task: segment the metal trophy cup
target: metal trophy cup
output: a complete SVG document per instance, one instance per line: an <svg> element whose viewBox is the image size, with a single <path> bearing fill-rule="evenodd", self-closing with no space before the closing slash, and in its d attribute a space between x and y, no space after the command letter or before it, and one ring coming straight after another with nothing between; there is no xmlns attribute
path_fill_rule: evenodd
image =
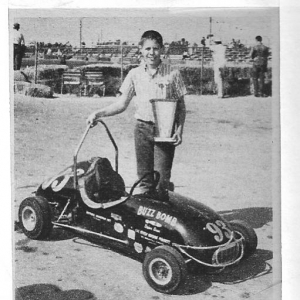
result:
<svg viewBox="0 0 300 300"><path fill-rule="evenodd" d="M154 138L154 142L175 142L176 140L172 138L175 116L176 108L177 104L177 100L173 99L151 99L150 101L152 104L156 128L156 135Z"/></svg>
<svg viewBox="0 0 300 300"><path fill-rule="evenodd" d="M152 105L153 112L156 130L156 135L154 138L154 142L175 142L176 140L172 137L174 126L175 117L177 104L177 100L172 98L171 87L171 81L172 77L171 72L171 64L163 64L161 67L161 71L162 77L157 81L155 91L154 97L150 101Z"/></svg>

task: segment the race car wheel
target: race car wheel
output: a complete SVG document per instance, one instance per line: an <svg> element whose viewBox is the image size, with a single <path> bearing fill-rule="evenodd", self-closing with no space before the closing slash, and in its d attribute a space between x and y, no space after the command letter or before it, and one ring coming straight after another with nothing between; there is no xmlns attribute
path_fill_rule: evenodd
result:
<svg viewBox="0 0 300 300"><path fill-rule="evenodd" d="M159 292L166 293L171 293L178 289L181 284L183 284L187 274L187 267L183 257L178 251L173 248L169 246L164 245L156 248L150 252L146 254L143 264L143 274L146 280L150 286L154 289Z"/></svg>
<svg viewBox="0 0 300 300"><path fill-rule="evenodd" d="M257 236L254 230L249 224L244 221L240 220L234 220L230 222L231 225L233 230L243 236L244 240L244 254L243 258L247 258L252 255L255 251L257 247L258 239L257 241Z"/></svg>
<svg viewBox="0 0 300 300"><path fill-rule="evenodd" d="M25 199L24 199L20 205L18 214L20 223L23 231L26 236L32 239L37 239L37 240L46 238L50 235L53 225L51 222L51 210L49 206L48 202L45 198L41 197L30 197Z"/></svg>

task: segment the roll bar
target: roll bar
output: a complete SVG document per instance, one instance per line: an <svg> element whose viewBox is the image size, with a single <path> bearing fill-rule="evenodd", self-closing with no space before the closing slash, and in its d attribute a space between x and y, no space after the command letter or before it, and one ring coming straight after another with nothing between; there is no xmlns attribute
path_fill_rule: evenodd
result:
<svg viewBox="0 0 300 300"><path fill-rule="evenodd" d="M100 120L99 120L92 124L88 124L87 127L84 132L82 137L81 138L79 143L75 150L73 158L74 164L74 188L77 189L78 182L77 177L77 160L78 154L87 135L90 129L94 127L99 123L101 123L104 127L108 136L114 147L115 151L115 170L118 174L118 148L116 143L110 131L104 121Z"/></svg>

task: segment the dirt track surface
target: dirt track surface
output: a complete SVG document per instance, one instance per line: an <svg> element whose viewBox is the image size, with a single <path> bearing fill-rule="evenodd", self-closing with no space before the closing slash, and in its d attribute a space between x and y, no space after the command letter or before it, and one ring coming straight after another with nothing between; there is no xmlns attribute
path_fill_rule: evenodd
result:
<svg viewBox="0 0 300 300"><path fill-rule="evenodd" d="M140 299L150 300L179 299L279 299L281 286L278 282L278 233L274 228L274 207L278 206L278 189L274 188L279 175L276 157L278 153L274 151L274 132L278 129L273 117L275 99L247 97L219 99L213 96L186 96L187 116L183 144L177 148L172 176L176 192L197 199L220 213L227 219L243 219L252 225L258 236L258 249L255 255L237 266L217 275L189 274L187 282L176 295L163 295L151 289L143 278L141 262L100 245L96 245L55 228L51 238L45 241L35 241L27 238L18 229L14 233L14 250L16 299L29 300ZM14 209L14 216L16 221L18 207L22 199L29 196L44 179L57 173L72 163L73 153L85 128L86 117L94 110L112 102L115 98L81 98L66 96L50 99L31 98L15 94L14 105ZM136 179L133 137L133 105L123 114L105 119L119 147L119 171L129 189ZM89 135L80 155L84 159L94 156L108 157L113 162L113 149L103 130L95 128L94 132Z"/></svg>

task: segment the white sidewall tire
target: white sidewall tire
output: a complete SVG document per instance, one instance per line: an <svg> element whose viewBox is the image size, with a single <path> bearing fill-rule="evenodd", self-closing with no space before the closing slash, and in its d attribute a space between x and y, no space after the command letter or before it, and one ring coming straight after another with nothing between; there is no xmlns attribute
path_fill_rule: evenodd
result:
<svg viewBox="0 0 300 300"><path fill-rule="evenodd" d="M157 247L146 254L143 264L143 274L148 284L154 289L159 292L163 293L170 294L176 291L184 282L186 278L187 272L187 267L183 257L177 250L172 247L165 245ZM155 267L157 269L160 263L161 270L156 273Z"/></svg>
<svg viewBox="0 0 300 300"><path fill-rule="evenodd" d="M18 214L21 227L25 235L30 238L39 240L44 239L50 236L53 226L51 219L51 209L48 202L45 198L38 196L34 197L30 197L23 200L20 205Z"/></svg>

